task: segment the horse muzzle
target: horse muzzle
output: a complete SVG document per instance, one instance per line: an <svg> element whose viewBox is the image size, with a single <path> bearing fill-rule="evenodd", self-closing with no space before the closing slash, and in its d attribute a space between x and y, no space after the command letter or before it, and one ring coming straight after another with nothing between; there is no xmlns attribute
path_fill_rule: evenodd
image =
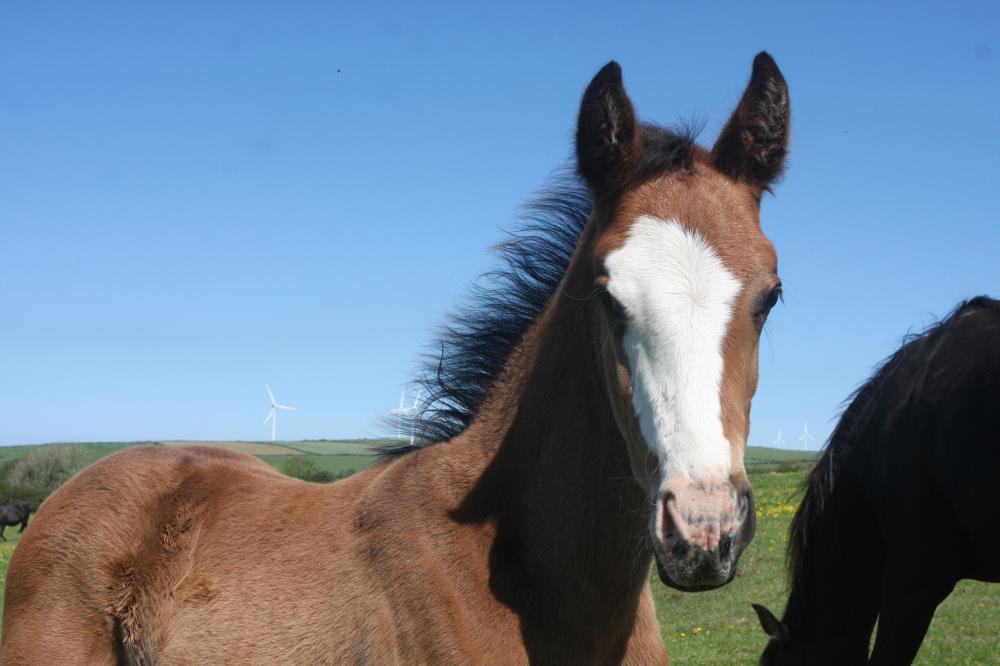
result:
<svg viewBox="0 0 1000 666"><path fill-rule="evenodd" d="M753 538L755 531L755 509L752 490L748 485L737 488L728 484L710 487L682 483L667 485L667 489L662 492L653 515L652 534L659 576L664 584L683 591L699 591L711 589L727 584L735 577L740 555Z"/></svg>

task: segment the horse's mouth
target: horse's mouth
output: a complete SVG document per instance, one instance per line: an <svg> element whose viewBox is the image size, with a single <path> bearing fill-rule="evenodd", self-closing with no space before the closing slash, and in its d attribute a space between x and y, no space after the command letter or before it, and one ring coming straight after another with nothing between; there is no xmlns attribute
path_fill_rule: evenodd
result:
<svg viewBox="0 0 1000 666"><path fill-rule="evenodd" d="M658 573L662 582L669 587L683 591L704 591L721 587L731 582L736 576L740 556L752 539L756 530L755 505L752 490L747 486L737 494L704 493L699 487L687 493L687 504L679 506L679 498L672 492L666 492L657 503L650 517L650 529ZM736 502L719 502L720 494L724 500L736 494ZM705 506L718 509L714 514L706 511Z"/></svg>
<svg viewBox="0 0 1000 666"><path fill-rule="evenodd" d="M734 580L737 569L736 562L734 561L728 575L722 578L701 576L693 578L686 582L682 583L672 578L663 564L659 556L655 556L657 571L660 579L663 584L670 588L685 592L699 592L712 590L726 585Z"/></svg>

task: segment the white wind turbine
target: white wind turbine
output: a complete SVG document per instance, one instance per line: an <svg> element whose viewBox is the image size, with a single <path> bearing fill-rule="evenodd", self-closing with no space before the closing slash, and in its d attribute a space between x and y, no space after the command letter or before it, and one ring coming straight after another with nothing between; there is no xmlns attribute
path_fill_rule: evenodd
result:
<svg viewBox="0 0 1000 666"><path fill-rule="evenodd" d="M417 411L418 406L422 390L418 389L412 404L404 407L406 391L405 387L401 392L399 407L390 413L396 416L397 434L397 439L403 439L402 428L402 422L403 418L413 416ZM415 442L414 425L411 421L410 441L411 447Z"/></svg>
<svg viewBox="0 0 1000 666"><path fill-rule="evenodd" d="M296 408L289 406L278 404L275 399L268 385L265 385L271 405L267 415L264 421L265 424L270 420L272 424L272 442L276 441L276 423L278 410L282 410L295 411Z"/></svg>
<svg viewBox="0 0 1000 666"><path fill-rule="evenodd" d="M815 439L809 434L807 425L804 421L803 433L797 438L803 442L803 449L804 451L808 450L809 443Z"/></svg>
<svg viewBox="0 0 1000 666"><path fill-rule="evenodd" d="M781 429L779 429L778 432L777 437L772 443L772 447L784 449L786 447L786 443L783 439Z"/></svg>

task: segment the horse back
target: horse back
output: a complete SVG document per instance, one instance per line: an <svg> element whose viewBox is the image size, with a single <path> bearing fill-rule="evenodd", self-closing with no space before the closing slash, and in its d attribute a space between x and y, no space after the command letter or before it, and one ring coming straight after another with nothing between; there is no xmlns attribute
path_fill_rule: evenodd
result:
<svg viewBox="0 0 1000 666"><path fill-rule="evenodd" d="M897 363L877 406L872 410L874 475L869 477L869 495L880 509L881 530L910 551L919 527L929 533L925 546L940 559L942 551L954 553L958 576L1000 581L1000 535L981 527L996 522L993 498L1000 471L1000 302L980 297L962 306L944 322L904 346L896 355Z"/></svg>

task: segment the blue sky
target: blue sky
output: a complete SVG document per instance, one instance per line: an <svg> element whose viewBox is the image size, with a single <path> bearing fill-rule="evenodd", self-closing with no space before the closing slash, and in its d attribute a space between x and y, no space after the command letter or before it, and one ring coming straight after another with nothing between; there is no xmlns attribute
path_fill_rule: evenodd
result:
<svg viewBox="0 0 1000 666"><path fill-rule="evenodd" d="M973 294L1000 295L1000 7L995 3L646 3L171 3L5 3L0 16L0 444L57 441L160 439L267 439L265 382L299 412L282 416L281 438L374 436L442 317L474 277L494 264L488 248L515 222L519 206L568 158L578 99L591 77L608 59L618 59L640 116L654 121L704 120L702 142L710 145L742 91L757 50L772 52L789 83L793 108L793 141L788 175L762 207L763 227L777 246L786 299L774 312L761 348L761 382L752 413L751 443L769 444L780 427L791 445L807 420L818 444L828 434L841 401L901 339Z"/></svg>

